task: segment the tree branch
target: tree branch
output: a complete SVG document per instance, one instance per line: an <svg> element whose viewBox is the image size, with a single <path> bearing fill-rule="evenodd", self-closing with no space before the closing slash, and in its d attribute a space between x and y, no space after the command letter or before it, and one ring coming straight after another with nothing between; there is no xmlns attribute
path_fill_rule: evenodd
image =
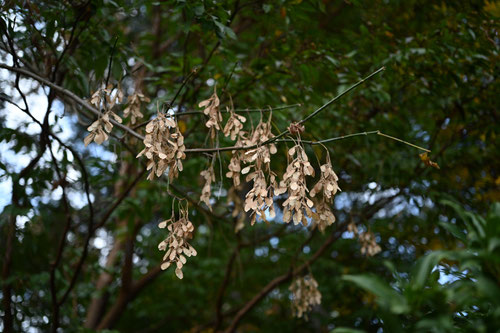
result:
<svg viewBox="0 0 500 333"><path fill-rule="evenodd" d="M101 116L101 112L92 106L84 100L72 92L62 87L57 85L46 79L32 72L22 68L18 68L9 66L4 64L0 64L0 68L3 68L13 72L19 73L31 78L47 86L52 88L56 91L72 99L80 105L92 113L97 117ZM113 124L115 126L135 137L141 140L144 140L144 137L126 126L113 120L110 120Z"/></svg>
<svg viewBox="0 0 500 333"><path fill-rule="evenodd" d="M320 257L328 248L328 247L340 237L347 226L346 223L330 235L321 246L313 255L313 256L295 270L291 269L287 272L273 279L237 312L227 329L224 332L229 333L234 332L242 318L259 302L263 299L275 288L281 284L287 282L294 276L300 273L306 269Z"/></svg>
<svg viewBox="0 0 500 333"><path fill-rule="evenodd" d="M65 246L66 246L66 240L72 221L70 207L66 194L64 176L60 170L49 143L48 151L49 150L59 182L59 185L62 189L62 196L61 200L63 204L66 217L66 222L58 246L55 261L51 263L50 272L50 287L52 302L52 307L53 311L52 316L52 332L57 332L59 325L59 306L57 298L56 281L56 270L62 258ZM51 104L49 103L49 109Z"/></svg>
<svg viewBox="0 0 500 333"><path fill-rule="evenodd" d="M11 298L12 282L7 282L9 279L12 260L13 246L15 235L17 214L13 211L9 216L9 220L6 225L5 223L6 235L4 259L2 267L2 280L4 281L2 287L2 302L4 310L3 322L4 330L7 333L14 332L13 323L14 315L12 311ZM25 177L35 168L45 151L45 147L44 140L41 140L41 145L40 150L38 153L30 162L12 181L12 204L18 208L20 205L18 194L19 190L19 180Z"/></svg>
<svg viewBox="0 0 500 333"><path fill-rule="evenodd" d="M146 169L144 168L135 178L123 192L120 196L114 203L106 212L102 218L101 218L100 222L95 225L94 230L94 231L104 226L104 225L112 214L116 209L129 194L132 190L137 184L145 173L146 173Z"/></svg>

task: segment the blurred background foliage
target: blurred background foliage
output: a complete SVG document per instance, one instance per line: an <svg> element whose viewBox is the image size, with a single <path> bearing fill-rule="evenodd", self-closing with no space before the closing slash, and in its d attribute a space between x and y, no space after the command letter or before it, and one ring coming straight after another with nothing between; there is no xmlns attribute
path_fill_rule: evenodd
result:
<svg viewBox="0 0 500 333"><path fill-rule="evenodd" d="M181 176L170 185L175 194L191 198L191 219L197 229L192 243L199 253L185 265L183 280L178 280L171 269L162 273L157 269L162 257L156 246L166 235L156 224L170 215L171 203L166 181L148 182L143 176L107 219L106 214L143 168L135 156L143 144L137 140L112 138L102 146L82 146L86 128L91 122L72 100L21 76L21 87L33 111L43 119L48 103L53 109L47 124L73 152L54 141L57 163L46 150L30 172L21 172L41 149L40 128L10 103L22 104L22 97L14 87L16 75L2 68L0 79L0 176L3 206L1 214L2 316L6 316L6 303L13 312L13 331L47 331L54 327L54 304L50 286L54 282L57 299L68 298L57 308L61 330L88 332L101 328L124 332L211 332L227 328L237 312L269 282L309 259L333 232L341 235L308 269L318 281L323 303L308 314L309 320L292 318L288 279L259 300L238 323L239 332L383 332L421 331L425 332L496 331L500 325L500 200L498 95L500 2L496 1L299 0L259 1L150 1L98 0L38 1L6 0L1 6L1 64L15 65L10 49L15 48L20 66L87 99L109 75L111 84L120 83L127 95L138 89L153 100L143 111L148 119L156 114L156 103L169 103L190 75L175 104L175 110L197 110L196 104L212 94L215 82L223 105L231 98L239 109L302 103L299 107L273 112L273 125L282 131L382 65L386 70L307 123L303 139L324 139L357 132L378 130L432 150L430 157L441 166L439 170L425 166L414 148L377 136L360 136L327 144L342 192L336 196L334 211L338 221L323 234L304 227L284 226L279 216L268 225L262 222L234 234L233 202L227 197L231 182L218 176L225 171L231 154L221 153L216 165L217 185L213 185L214 212L197 203L202 183L198 173L210 164L209 155L189 155ZM178 122L189 148L209 146L202 116L182 116ZM361 255L359 242L344 228L349 221L375 233L382 252L370 258ZM281 144L271 164L280 178L286 166L286 145ZM66 177L70 209L66 213L54 163ZM84 174L74 155L80 155L87 173L93 204L92 216L84 194ZM71 222L59 266L53 265L69 214ZM91 234L88 255L83 254L91 220L106 222ZM307 148L311 162L325 159L323 150ZM9 234L13 235L11 259L7 260ZM74 274L82 255L85 259L79 274ZM260 114L244 114L257 124ZM232 145L229 140L220 138L220 146ZM5 301L6 289L11 291L10 303Z"/></svg>

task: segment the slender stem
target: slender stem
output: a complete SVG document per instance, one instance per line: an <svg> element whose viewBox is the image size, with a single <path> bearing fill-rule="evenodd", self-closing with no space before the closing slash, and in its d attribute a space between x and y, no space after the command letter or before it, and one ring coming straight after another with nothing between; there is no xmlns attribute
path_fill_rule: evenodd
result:
<svg viewBox="0 0 500 333"><path fill-rule="evenodd" d="M341 93L332 99L305 118L298 122L299 124L303 124L314 117L330 105L342 97L349 92L373 77L377 74L385 70L385 67L381 67L381 68L364 78L359 81ZM288 129L279 134L275 137L264 142L260 145L264 145L273 142L289 133Z"/></svg>
<svg viewBox="0 0 500 333"><path fill-rule="evenodd" d="M365 82L366 81L372 78L372 77L385 70L385 66L379 69L368 76L366 78L362 79L329 101L311 114L299 122L300 124L304 123L314 117L319 113L349 92Z"/></svg>
<svg viewBox="0 0 500 333"><path fill-rule="evenodd" d="M358 136L365 136L375 134L383 136L402 143L406 144L410 146L427 152L431 152L430 150L423 148L419 146L398 138L387 135L383 133L378 130L368 131L355 133L316 141L305 140L301 140L301 143L311 145L317 145ZM244 150L253 149L259 147L256 145L251 146L231 147L214 148L210 149L199 148L201 149L194 148L192 149L186 149L186 152L196 153L205 152L225 151L230 150ZM275 141L276 143L287 142L291 142L296 143L296 141L289 139L279 139ZM264 143L259 146L265 145Z"/></svg>
<svg viewBox="0 0 500 333"><path fill-rule="evenodd" d="M431 152L431 150L426 149L416 145L403 140L383 133L382 134L379 130L377 134L388 138L405 144L413 147L424 151L427 152Z"/></svg>
<svg viewBox="0 0 500 333"><path fill-rule="evenodd" d="M167 111L172 107L175 101L184 87L195 74L196 74L197 70L196 69L192 71L191 71L188 76L184 80L171 101L168 106Z"/></svg>
<svg viewBox="0 0 500 333"><path fill-rule="evenodd" d="M105 87L109 86L108 85L111 74L112 65L114 52L115 50L118 39L116 36L115 41L111 49L110 58L109 62L108 71L106 79Z"/></svg>
<svg viewBox="0 0 500 333"><path fill-rule="evenodd" d="M322 140L314 141L302 140L301 143L305 144L314 145L327 143L335 141L349 138L357 136L364 136L368 135L375 134L403 143L410 146L427 152L432 152L429 150L424 148L406 141L389 135L383 133L378 130L373 131L362 132L345 135L331 138ZM276 142L295 142L294 140L288 139L280 139Z"/></svg>
<svg viewBox="0 0 500 333"><path fill-rule="evenodd" d="M227 86L229 83L229 82L233 75L236 68L240 62L238 60L234 65L229 75L225 80L223 87L221 90L224 94L225 93Z"/></svg>
<svg viewBox="0 0 500 333"><path fill-rule="evenodd" d="M312 145L316 145L330 142L340 140L357 136L364 136L373 134L377 134L380 132L377 130L374 131L362 132L345 135L317 141L301 140L301 143L306 144ZM296 141L289 139L280 139L276 141L279 142L296 142Z"/></svg>

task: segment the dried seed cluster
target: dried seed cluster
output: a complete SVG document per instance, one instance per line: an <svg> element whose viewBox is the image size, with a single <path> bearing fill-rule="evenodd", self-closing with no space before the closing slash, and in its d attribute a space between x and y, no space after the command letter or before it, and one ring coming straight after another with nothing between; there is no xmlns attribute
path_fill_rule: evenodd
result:
<svg viewBox="0 0 500 333"><path fill-rule="evenodd" d="M112 97L113 87L110 83L108 86L99 88L91 97L90 102L99 110L103 110L103 114L86 129L90 132L84 139L85 147L93 141L100 145L109 138L108 133L112 132L113 125L110 120L112 117L117 123L122 123L122 119L111 110L117 103L121 103L123 100L123 93L119 85L117 88L115 95Z"/></svg>
<svg viewBox="0 0 500 333"><path fill-rule="evenodd" d="M356 225L352 221L348 226L348 231L354 233L354 235L358 236L358 240L361 245L361 254L369 256L373 256L380 252L381 252L381 247L376 243L375 236L371 231L365 231L361 235Z"/></svg>
<svg viewBox="0 0 500 333"><path fill-rule="evenodd" d="M215 175L213 166L212 164L209 168L201 172L200 174L204 179L204 185L202 189L202 193L200 197L200 201L204 202L210 210L211 211L212 209L210 201L211 191L211 183L215 181Z"/></svg>
<svg viewBox="0 0 500 333"><path fill-rule="evenodd" d="M232 152L232 156L229 163L228 168L229 171L225 174L227 178L232 178L234 186L239 186L241 182L240 179L241 167L241 163L243 159L243 155L244 153L240 150L233 150ZM240 144L239 140L236 145Z"/></svg>
<svg viewBox="0 0 500 333"><path fill-rule="evenodd" d="M208 120L205 125L210 131L211 138L215 138L216 131L220 131L220 124L222 121L222 116L219 109L220 101L217 95L215 87L214 92L210 98L199 103L199 108L204 108L203 113L208 116Z"/></svg>
<svg viewBox="0 0 500 333"><path fill-rule="evenodd" d="M233 179L234 186L240 186L240 174L245 174L249 173L251 168L258 170L270 170L271 154L275 154L277 150L274 144L269 145L265 145L249 150L245 152L241 150L233 150L231 159L228 167L229 171L226 173L226 177ZM266 123L261 120L253 132L247 138L247 132L239 130L237 134L237 140L235 144L236 147L247 146L252 146L261 144L274 137L271 131L271 115ZM249 165L242 169L241 164L242 162Z"/></svg>
<svg viewBox="0 0 500 333"><path fill-rule="evenodd" d="M90 125L86 130L90 132L84 139L84 143L86 147L89 144L94 140L97 144L101 144L109 138L107 134L111 132L113 125L110 121L110 117L119 123L121 123L122 119L112 111L106 111L105 113Z"/></svg>
<svg viewBox="0 0 500 333"><path fill-rule="evenodd" d="M176 220L174 211L172 213L172 217L169 219L159 223L159 228L164 228L166 227L169 232L168 237L159 244L158 247L160 251L166 251L161 268L162 270L166 270L172 263L175 263L176 267L175 273L179 279L183 278L182 266L183 267L187 260L185 256L189 257L198 255L196 251L187 241L193 237L194 225L189 221L188 208L180 208L179 214L180 216L178 220Z"/></svg>
<svg viewBox="0 0 500 333"><path fill-rule="evenodd" d="M306 176L314 176L314 169L309 162L307 155L301 145L297 144L288 151L288 155L293 159L288 165L282 181L280 183L280 187L276 194L280 194L287 191L289 196L288 197L283 204L283 220L288 223L292 218L295 225L299 224L301 222L305 227L307 224L306 216L311 217L314 215L311 209L314 205L312 201L308 196L308 190L306 184Z"/></svg>
<svg viewBox="0 0 500 333"><path fill-rule="evenodd" d="M316 280L311 275L307 275L307 276L299 278L293 281L289 289L292 293L292 304L293 312L294 316L300 318L304 315L307 320L307 314L313 307L313 306L321 304L321 294L318 289L318 284Z"/></svg>
<svg viewBox="0 0 500 333"><path fill-rule="evenodd" d="M183 170L182 160L186 157L185 153L184 138L175 121L167 117L159 111L157 117L149 122L146 127L146 133L144 141L145 148L136 156L139 157L145 155L149 161L146 169L151 170L148 176L149 181L153 179L155 175L159 178L169 167L169 179L172 180L178 176L179 171Z"/></svg>
<svg viewBox="0 0 500 333"><path fill-rule="evenodd" d="M232 212L231 216L236 220L235 227L235 233L237 233L244 227L244 223L246 216L243 211L243 201L236 191L241 191L241 188L237 186L234 186L229 189L227 197L228 206L230 204L234 205L233 206Z"/></svg>
<svg viewBox="0 0 500 333"><path fill-rule="evenodd" d="M329 157L328 156L328 160L326 164L321 165L320 169L321 171L321 176L319 181L318 181L310 192L311 197L315 197L318 192L319 194L322 190L323 199L329 203L332 203L334 195L340 190L338 183L338 178L334 171Z"/></svg>
<svg viewBox="0 0 500 333"><path fill-rule="evenodd" d="M112 84L108 84L106 87L102 87L95 91L92 95L90 101L97 109L106 111L112 109L117 103L121 103L124 98L124 94L122 90L120 85L117 86L115 95L113 97L112 93L114 89Z"/></svg>
<svg viewBox="0 0 500 333"><path fill-rule="evenodd" d="M322 193L322 199L315 206L317 215L314 219L320 231L323 232L327 227L335 222L335 217L329 206L333 203L333 199L335 195L340 189L338 185L338 178L333 169L329 154L327 154L327 162L320 167L321 173L320 181L318 181L310 192L311 197L315 197L318 193Z"/></svg>
<svg viewBox="0 0 500 333"><path fill-rule="evenodd" d="M236 114L232 109L227 108L227 110L230 114L230 116L223 130L225 137L230 136L231 140L235 140L242 129L243 127L243 123L247 122L244 116Z"/></svg>
<svg viewBox="0 0 500 333"><path fill-rule="evenodd" d="M244 209L246 212L251 211L251 222L252 226L256 222L257 216L261 217L266 222L265 211L269 208L269 215L272 219L275 215L274 202L273 198L279 188L276 175L270 170L271 155L277 152L276 146L273 144L268 145L263 145L247 151L239 157L238 163L241 161L249 165L241 170L241 174L247 174L246 179L247 182L253 181L252 189L246 195ZM266 122L260 121L250 136L245 142L246 145L259 145L274 137L271 131L271 114Z"/></svg>
<svg viewBox="0 0 500 333"><path fill-rule="evenodd" d="M139 92L136 92L127 98L128 104L128 105L124 110L124 117L128 117L130 114L131 118L131 124L135 124L138 118L143 118L143 114L141 112L141 104L144 102L149 103L150 99Z"/></svg>
<svg viewBox="0 0 500 333"><path fill-rule="evenodd" d="M276 153L277 151L276 145L273 143L266 145L259 146L269 140L275 137L271 130L271 120L272 115L270 115L268 121L264 122L261 120L252 133L249 140L245 143L248 145L258 145L258 147L254 149L248 150L245 154L245 158L244 162L248 164L254 164L256 169L263 169L265 165L268 169L271 161L271 155Z"/></svg>
<svg viewBox="0 0 500 333"><path fill-rule="evenodd" d="M240 180L241 164L245 159L245 152L242 150L233 150L229 165L228 166L229 171L225 174L227 178L232 178L234 186L240 186ZM251 144L250 140L247 139L247 131L242 131L240 127L236 133L237 142L236 140L235 146L238 147L246 146ZM226 125L224 130L226 134L229 122L230 124L232 114ZM231 135L231 139L234 140L232 133Z"/></svg>
<svg viewBox="0 0 500 333"><path fill-rule="evenodd" d="M361 253L364 255L370 256L370 257L375 255L380 252L381 252L381 247L376 243L375 236L371 231L367 231L360 235L359 236L359 240L361 244Z"/></svg>
<svg viewBox="0 0 500 333"><path fill-rule="evenodd" d="M269 171L269 187L267 184L265 175L263 170L257 170L247 175L246 182L253 181L253 187L246 195L244 208L245 212L251 211L251 225L253 225L256 221L257 216L261 217L266 222L265 211L269 208L269 217L274 218L276 214L275 211L273 198L277 188L278 188L278 184L276 180L276 176L273 172Z"/></svg>
<svg viewBox="0 0 500 333"><path fill-rule="evenodd" d="M316 211L316 215L313 216L313 220L315 224L321 232L324 232L327 227L331 225L336 221L336 217L335 216L331 210L330 206L327 202L323 201L319 202L315 204Z"/></svg>

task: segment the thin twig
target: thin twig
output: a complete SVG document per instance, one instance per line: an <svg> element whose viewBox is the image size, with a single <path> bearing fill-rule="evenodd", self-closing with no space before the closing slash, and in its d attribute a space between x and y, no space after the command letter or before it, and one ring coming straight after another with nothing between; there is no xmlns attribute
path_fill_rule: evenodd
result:
<svg viewBox="0 0 500 333"><path fill-rule="evenodd" d="M168 106L167 111L172 107L175 102L175 101L184 87L195 74L196 74L197 70L198 69L193 69L189 74L183 81L181 85L177 91L173 98L170 102Z"/></svg>
<svg viewBox="0 0 500 333"><path fill-rule="evenodd" d="M227 85L229 84L230 80L232 77L236 68L240 62L238 60L234 65L228 77L227 77L221 90L224 94L226 91Z"/></svg>
<svg viewBox="0 0 500 333"><path fill-rule="evenodd" d="M116 36L115 41L111 49L110 56L109 64L108 69L107 77L106 78L105 87L109 86L108 85L111 74L113 58L116 46L118 40L118 36L117 38Z"/></svg>
<svg viewBox="0 0 500 333"><path fill-rule="evenodd" d="M271 112L276 111L293 108L297 107L301 107L304 105L301 103L295 103L297 104L285 105L276 107L272 107L268 106L262 108L244 109L236 109L232 111L236 112Z"/></svg>
<svg viewBox="0 0 500 333"><path fill-rule="evenodd" d="M403 140L386 134L382 133L379 131L377 134L388 138L405 144L413 147L424 151L427 152L431 152L431 150L426 149L416 145Z"/></svg>
<svg viewBox="0 0 500 333"><path fill-rule="evenodd" d="M378 134L379 132L380 131L376 130L375 131L361 132L345 135L331 138L327 139L314 141L306 140L301 140L301 143L311 145L317 145L335 141L353 137L358 136L364 136L374 134ZM280 139L276 141L279 142L297 142L291 139Z"/></svg>
<svg viewBox="0 0 500 333"><path fill-rule="evenodd" d="M403 143L410 146L427 152L431 152L432 151L406 141L389 135L383 133L378 130L373 131L362 132L345 135L331 138L322 140L315 141L301 140L301 143L305 144L314 145L322 144L353 137L358 136L364 136L368 135L375 134ZM280 139L276 142L295 142L294 140L288 139Z"/></svg>
<svg viewBox="0 0 500 333"><path fill-rule="evenodd" d="M298 123L302 124L314 117L326 108L342 97L349 92L365 82L366 81L372 78L372 77L385 70L385 66L379 69L363 79L359 81L329 101L321 107L305 118Z"/></svg>

